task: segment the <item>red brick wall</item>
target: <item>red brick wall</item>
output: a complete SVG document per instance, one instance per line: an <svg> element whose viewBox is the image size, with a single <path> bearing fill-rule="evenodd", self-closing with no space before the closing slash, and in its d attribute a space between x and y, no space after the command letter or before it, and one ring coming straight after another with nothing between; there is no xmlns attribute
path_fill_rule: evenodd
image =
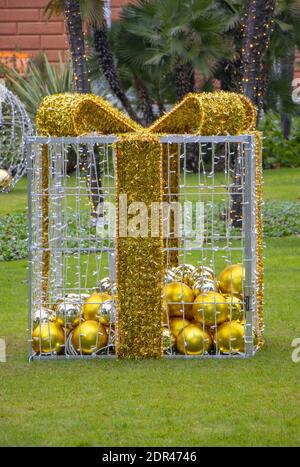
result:
<svg viewBox="0 0 300 467"><path fill-rule="evenodd" d="M64 23L62 18L54 17L47 22L43 13L44 8L47 4L49 0L0 0L0 51L20 51L29 53L34 56L40 51L45 51L50 61L54 62L58 61L58 53L62 55L67 48L67 42L64 30ZM122 5L126 4L130 0L110 0L113 20L117 19Z"/></svg>
<svg viewBox="0 0 300 467"><path fill-rule="evenodd" d="M45 51L48 57L51 62L57 62L59 54L63 55L67 48L67 41L64 30L64 23L62 17L55 17L47 22L44 16L43 11L49 0L0 0L0 51L17 51L26 52L34 56L40 51ZM120 10L123 5L129 3L130 0L110 0L112 19L114 20L118 19ZM300 66L295 68L295 75L300 78ZM296 59L300 64L300 53L297 53Z"/></svg>

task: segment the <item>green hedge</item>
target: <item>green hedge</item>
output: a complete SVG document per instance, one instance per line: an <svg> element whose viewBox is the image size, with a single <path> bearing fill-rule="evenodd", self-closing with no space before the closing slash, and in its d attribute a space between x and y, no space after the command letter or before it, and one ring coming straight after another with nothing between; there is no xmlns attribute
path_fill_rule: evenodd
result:
<svg viewBox="0 0 300 467"><path fill-rule="evenodd" d="M273 113L268 113L260 124L260 128L264 134L263 148L264 147L263 155L264 167L273 167L279 165L283 167L300 167L300 117L293 117L291 133L288 140L284 138L281 125L280 116Z"/></svg>
<svg viewBox="0 0 300 467"><path fill-rule="evenodd" d="M28 231L27 214L12 214L10 215L0 216L0 261L5 261L21 259L27 257ZM270 202L266 202L264 206L264 231L265 237L281 237L300 234L300 203L294 202L285 202L274 201ZM224 215L224 206L220 203L215 208L215 223L214 230L220 234L224 234L226 230ZM83 231L90 235L95 234L95 228L90 228L89 217L86 213L81 220L81 227ZM68 242L69 247L79 246L72 239L72 232L75 236L76 227L75 218L71 219L68 228L70 239ZM90 242L82 240L81 246L88 246ZM210 219L210 213L207 213L207 219Z"/></svg>

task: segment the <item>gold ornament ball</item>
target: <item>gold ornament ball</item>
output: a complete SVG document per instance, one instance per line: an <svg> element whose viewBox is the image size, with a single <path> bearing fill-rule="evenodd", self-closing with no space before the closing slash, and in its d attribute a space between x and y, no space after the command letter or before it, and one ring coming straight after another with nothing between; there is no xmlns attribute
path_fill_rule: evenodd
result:
<svg viewBox="0 0 300 467"><path fill-rule="evenodd" d="M100 312L101 304L104 302L112 300L110 295L106 293L95 292L91 295L85 301L83 307L82 314L84 319L87 320L94 320L96 321L100 319Z"/></svg>
<svg viewBox="0 0 300 467"><path fill-rule="evenodd" d="M210 292L200 295L195 299L193 307L193 314L194 320L202 324L204 319L204 324L207 326L212 326L219 323L226 321L228 315L228 311L229 307L225 300L224 296L218 293L214 292Z"/></svg>
<svg viewBox="0 0 300 467"><path fill-rule="evenodd" d="M179 317L175 317L171 319L170 320L170 329L172 333L176 338L178 335L182 330L184 328L190 325L190 321L187 320Z"/></svg>
<svg viewBox="0 0 300 467"><path fill-rule="evenodd" d="M243 306L241 301L237 296L231 295L224 295L225 299L229 306L228 315L228 321L237 321L241 323L242 324L244 324Z"/></svg>
<svg viewBox="0 0 300 467"><path fill-rule="evenodd" d="M185 314L185 318L190 319L192 318L192 305L194 300L194 296L193 292L190 287L183 283L179 282L172 282L165 285L165 300L167 304L169 314L171 317L178 316L183 316L183 312Z"/></svg>
<svg viewBox="0 0 300 467"><path fill-rule="evenodd" d="M92 320L88 320L81 323L74 329L72 337L72 344L78 353L90 355L96 351L107 345L108 339L107 333L105 327L100 323L96 321Z"/></svg>
<svg viewBox="0 0 300 467"><path fill-rule="evenodd" d="M211 349L212 344L212 340L210 334L199 326L192 324L184 328L179 334L176 339L176 345L177 349L180 354L193 355L200 355L207 352Z"/></svg>
<svg viewBox="0 0 300 467"><path fill-rule="evenodd" d="M168 327L164 327L163 326L162 331L163 349L164 353L172 353L173 349L174 349L176 340L174 334L170 331Z"/></svg>
<svg viewBox="0 0 300 467"><path fill-rule="evenodd" d="M219 279L219 283L220 289L222 293L229 294L237 294L241 295L242 291L243 281L245 277L245 272L244 268L242 264L235 264L227 267L222 271Z"/></svg>
<svg viewBox="0 0 300 467"><path fill-rule="evenodd" d="M43 353L47 354L51 353L54 354L58 354L62 352L64 346L65 340L64 330L58 323L54 322L49 322L38 325L33 331L32 336L32 346L33 350L37 353Z"/></svg>
<svg viewBox="0 0 300 467"><path fill-rule="evenodd" d="M12 179L8 172L4 169L0 169L0 190L4 190L8 188L9 188L10 184L11 186Z"/></svg>
<svg viewBox="0 0 300 467"><path fill-rule="evenodd" d="M236 321L226 322L220 325L217 329L214 335L214 340L216 345L218 346L218 350L222 353L233 353L244 352L245 347L244 342L244 326Z"/></svg>

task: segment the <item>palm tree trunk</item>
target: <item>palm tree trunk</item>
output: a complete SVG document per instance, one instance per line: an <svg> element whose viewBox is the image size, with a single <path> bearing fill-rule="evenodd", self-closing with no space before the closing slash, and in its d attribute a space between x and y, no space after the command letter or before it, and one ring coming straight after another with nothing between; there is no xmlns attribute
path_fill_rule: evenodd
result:
<svg viewBox="0 0 300 467"><path fill-rule="evenodd" d="M130 117L136 121L139 121L138 117L122 88L119 76L115 65L111 46L108 39L107 28L105 21L97 27L92 28L93 47L100 67L113 93L120 101Z"/></svg>
<svg viewBox="0 0 300 467"><path fill-rule="evenodd" d="M179 59L174 68L175 79L176 93L178 102L189 92L193 92L194 88L194 74L192 65L188 63L182 63Z"/></svg>
<svg viewBox="0 0 300 467"><path fill-rule="evenodd" d="M74 78L74 87L76 92L82 93L86 93L90 92L90 83L88 77L88 70L85 52L85 46L82 22L79 0L64 0L64 12L66 21L68 41L69 41L69 49L71 53L72 59Z"/></svg>
<svg viewBox="0 0 300 467"><path fill-rule="evenodd" d="M250 98L259 111L263 108L264 90L263 61L265 51L268 49L272 31L274 12L275 12L276 0L247 0L243 26L242 50L241 59L242 76L241 85L241 91Z"/></svg>
<svg viewBox="0 0 300 467"><path fill-rule="evenodd" d="M141 112L143 116L144 123L145 125L149 125L155 120L155 116L154 114L150 96L147 88L143 81L136 75L134 75L134 83L137 94L139 105L139 109Z"/></svg>

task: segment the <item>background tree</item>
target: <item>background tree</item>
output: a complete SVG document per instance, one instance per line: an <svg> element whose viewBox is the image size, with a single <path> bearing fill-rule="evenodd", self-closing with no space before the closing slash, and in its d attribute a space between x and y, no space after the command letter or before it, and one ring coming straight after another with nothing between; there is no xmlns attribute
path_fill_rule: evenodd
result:
<svg viewBox="0 0 300 467"><path fill-rule="evenodd" d="M85 86L81 85L85 90L81 92L90 92L87 63L86 59L84 38L82 20L86 21L91 32L92 40L92 45L101 73L105 78L112 92L118 99L131 118L138 121L138 117L125 93L122 88L121 83L115 63L111 46L108 37L106 21L104 15L104 4L103 0L76 0L75 2L67 0L50 0L45 10L49 17L64 12L66 19L69 42L70 49L74 66L75 64L80 75L75 70L75 83L80 79Z"/></svg>
<svg viewBox="0 0 300 467"><path fill-rule="evenodd" d="M266 52L270 44L270 40L274 23L274 17L276 0L247 0L245 12L242 27L241 72L242 70L241 91L248 96L259 111L263 108L263 100L266 89L266 76L264 72L263 59Z"/></svg>
<svg viewBox="0 0 300 467"><path fill-rule="evenodd" d="M186 93L194 90L194 78L196 69L207 79L212 76L218 62L222 58L230 56L232 48L231 39L222 35L228 26L226 22L211 0L140 0L136 3L127 5L122 9L121 20L123 26L120 30L119 39L120 54L123 60L132 68L146 68L155 67L162 70L166 73L172 74L175 87L177 100L181 99ZM135 42L140 45L135 48L136 54L132 51L132 44ZM124 41L124 32L127 39Z"/></svg>
<svg viewBox="0 0 300 467"><path fill-rule="evenodd" d="M64 14L70 51L72 59L74 79L74 89L80 93L86 93L90 91L90 85L89 81L87 63L85 49L85 44L82 24L82 20L79 0L62 0Z"/></svg>

